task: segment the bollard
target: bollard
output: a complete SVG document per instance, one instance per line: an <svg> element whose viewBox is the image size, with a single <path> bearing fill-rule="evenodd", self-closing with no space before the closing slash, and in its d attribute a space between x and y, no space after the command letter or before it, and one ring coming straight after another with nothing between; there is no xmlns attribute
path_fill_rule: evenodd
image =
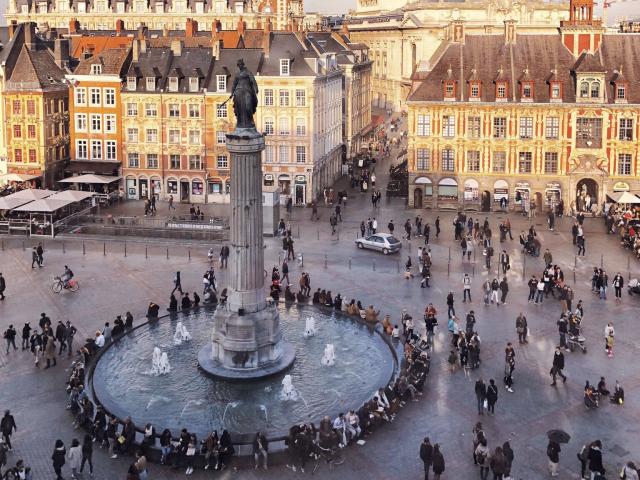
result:
<svg viewBox="0 0 640 480"><path fill-rule="evenodd" d="M65 243L63 240L62 245L62 249L64 255L66 252Z"/></svg>
<svg viewBox="0 0 640 480"><path fill-rule="evenodd" d="M127 245L125 240L124 245L124 257L127 257Z"/></svg>
<svg viewBox="0 0 640 480"><path fill-rule="evenodd" d="M448 260L450 263L451 259L451 247L449 247L448 250Z"/></svg>
<svg viewBox="0 0 640 480"><path fill-rule="evenodd" d="M349 257L348 262L348 266L349 270L351 270L351 266L352 262L351 257Z"/></svg>
<svg viewBox="0 0 640 480"><path fill-rule="evenodd" d="M372 260L372 266L374 273L376 270L376 265L375 260Z"/></svg>
<svg viewBox="0 0 640 480"><path fill-rule="evenodd" d="M324 258L324 267L326 270L327 266L327 256L325 253Z"/></svg>
<svg viewBox="0 0 640 480"><path fill-rule="evenodd" d="M601 254L601 267L599 268L603 269L603 254Z"/></svg>
<svg viewBox="0 0 640 480"><path fill-rule="evenodd" d="M167 246L166 251L166 258L168 261L169 257L169 249Z"/></svg>
<svg viewBox="0 0 640 480"><path fill-rule="evenodd" d="M628 279L629 281L630 279L630 255L628 255L627 260ZM4 248L3 249L4 251Z"/></svg>
<svg viewBox="0 0 640 480"><path fill-rule="evenodd" d="M4 243L4 239L1 239L1 248L3 252L5 249Z"/></svg>
<svg viewBox="0 0 640 480"><path fill-rule="evenodd" d="M86 253L85 243L83 240L82 245L82 252L84 256Z"/></svg>
<svg viewBox="0 0 640 480"><path fill-rule="evenodd" d="M189 247L188 252L188 258L190 262L191 259L191 251Z"/></svg>
<svg viewBox="0 0 640 480"><path fill-rule="evenodd" d="M475 263L472 267L472 276L475 277Z"/></svg>
<svg viewBox="0 0 640 480"><path fill-rule="evenodd" d="M319 230L317 230L317 240L320 240L320 237Z"/></svg>
<svg viewBox="0 0 640 480"><path fill-rule="evenodd" d="M25 248L25 243L23 239L22 244L22 249L24 252Z"/></svg>
<svg viewBox="0 0 640 480"><path fill-rule="evenodd" d="M145 244L145 259L149 258L148 257L148 248Z"/></svg>
<svg viewBox="0 0 640 480"><path fill-rule="evenodd" d="M106 242L103 242L103 256L106 256Z"/></svg>
<svg viewBox="0 0 640 480"><path fill-rule="evenodd" d="M340 231L338 228L337 233L337 241L341 240L340 239Z"/></svg>
<svg viewBox="0 0 640 480"><path fill-rule="evenodd" d="M450 262L448 262L447 265L447 275L449 278L450 274Z"/></svg>
<svg viewBox="0 0 640 480"><path fill-rule="evenodd" d="M397 273L400 273L400 263L398 260L396 263L397 269Z"/></svg>

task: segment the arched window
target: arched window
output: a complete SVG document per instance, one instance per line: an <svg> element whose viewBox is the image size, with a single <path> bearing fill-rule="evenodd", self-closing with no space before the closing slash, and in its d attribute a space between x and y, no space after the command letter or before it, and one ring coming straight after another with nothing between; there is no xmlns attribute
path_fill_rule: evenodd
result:
<svg viewBox="0 0 640 480"><path fill-rule="evenodd" d="M596 81L595 81L591 83L591 98L599 98L600 96L600 83Z"/></svg>
<svg viewBox="0 0 640 480"><path fill-rule="evenodd" d="M588 98L589 94L589 83L585 81L582 81L580 85L580 97L583 98Z"/></svg>

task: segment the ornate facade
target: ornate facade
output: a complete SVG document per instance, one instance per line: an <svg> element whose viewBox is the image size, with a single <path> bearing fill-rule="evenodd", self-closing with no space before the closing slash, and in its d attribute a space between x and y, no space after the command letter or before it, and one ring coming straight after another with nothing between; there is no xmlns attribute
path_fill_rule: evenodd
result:
<svg viewBox="0 0 640 480"><path fill-rule="evenodd" d="M640 106L636 59L632 52L640 48L640 37L620 34L606 34L599 21L592 18L592 1L574 0L569 20L563 21L556 35L519 34L516 22L506 21L502 34L471 35L465 32L447 47L429 74L415 85L415 89L409 98L409 205L414 207L441 206L464 206L488 210L505 198L511 207L519 208L529 199L537 205L556 205L561 198L568 209L597 211L610 193L625 190L640 191L637 139L639 134Z"/></svg>
<svg viewBox="0 0 640 480"><path fill-rule="evenodd" d="M567 17L566 4L529 0L518 2L507 0L440 2L395 0L391 2L379 0L358 0L356 11L347 19L351 41L365 43L370 49L370 57L373 61L372 96L374 105L383 108L396 110L406 108L406 100L411 90L412 78L420 77L430 70L451 42L464 31L468 34L490 34L502 31L503 21L515 19L521 32L547 34L555 32L559 21Z"/></svg>

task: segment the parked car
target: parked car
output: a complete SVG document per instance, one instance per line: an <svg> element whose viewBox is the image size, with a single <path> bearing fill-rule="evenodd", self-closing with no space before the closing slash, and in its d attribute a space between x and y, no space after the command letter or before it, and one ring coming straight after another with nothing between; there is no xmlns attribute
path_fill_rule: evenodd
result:
<svg viewBox="0 0 640 480"><path fill-rule="evenodd" d="M402 245L400 241L392 235L387 233L377 233L367 237L359 238L355 241L357 247L361 249L365 248L380 251L384 254L394 253L399 251Z"/></svg>

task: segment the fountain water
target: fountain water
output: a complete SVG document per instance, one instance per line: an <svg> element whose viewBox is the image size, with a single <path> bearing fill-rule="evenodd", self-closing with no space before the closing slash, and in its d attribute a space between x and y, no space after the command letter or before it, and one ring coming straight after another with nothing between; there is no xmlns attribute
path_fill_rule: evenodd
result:
<svg viewBox="0 0 640 480"><path fill-rule="evenodd" d="M179 345L184 341L188 341L191 340L191 336L181 321L177 322L175 333L173 338L174 344Z"/></svg>
<svg viewBox="0 0 640 480"><path fill-rule="evenodd" d="M224 423L224 421L227 411L230 405L233 408L237 407L240 403L241 402L235 401L233 402L228 402L225 407L222 418L223 425Z"/></svg>
<svg viewBox="0 0 640 480"><path fill-rule="evenodd" d="M268 428L268 418L267 409L265 405L261 404L260 406L259 404L259 410L263 412L265 416L265 423Z"/></svg>
<svg viewBox="0 0 640 480"><path fill-rule="evenodd" d="M326 347L325 347L323 356L321 360L321 363L326 366L333 366L335 363L335 349L333 344L326 344Z"/></svg>
<svg viewBox="0 0 640 480"><path fill-rule="evenodd" d="M171 368L168 359L167 353L161 351L159 347L154 347L152 358L152 374L156 376L170 373Z"/></svg>
<svg viewBox="0 0 640 480"><path fill-rule="evenodd" d="M280 395L281 399L286 401L289 400L296 400L298 396L298 393L294 387L292 383L291 375L286 374L282 381L282 390Z"/></svg>
<svg viewBox="0 0 640 480"><path fill-rule="evenodd" d="M304 337L308 338L314 336L316 332L315 325L315 317L311 316L306 318L305 327Z"/></svg>

